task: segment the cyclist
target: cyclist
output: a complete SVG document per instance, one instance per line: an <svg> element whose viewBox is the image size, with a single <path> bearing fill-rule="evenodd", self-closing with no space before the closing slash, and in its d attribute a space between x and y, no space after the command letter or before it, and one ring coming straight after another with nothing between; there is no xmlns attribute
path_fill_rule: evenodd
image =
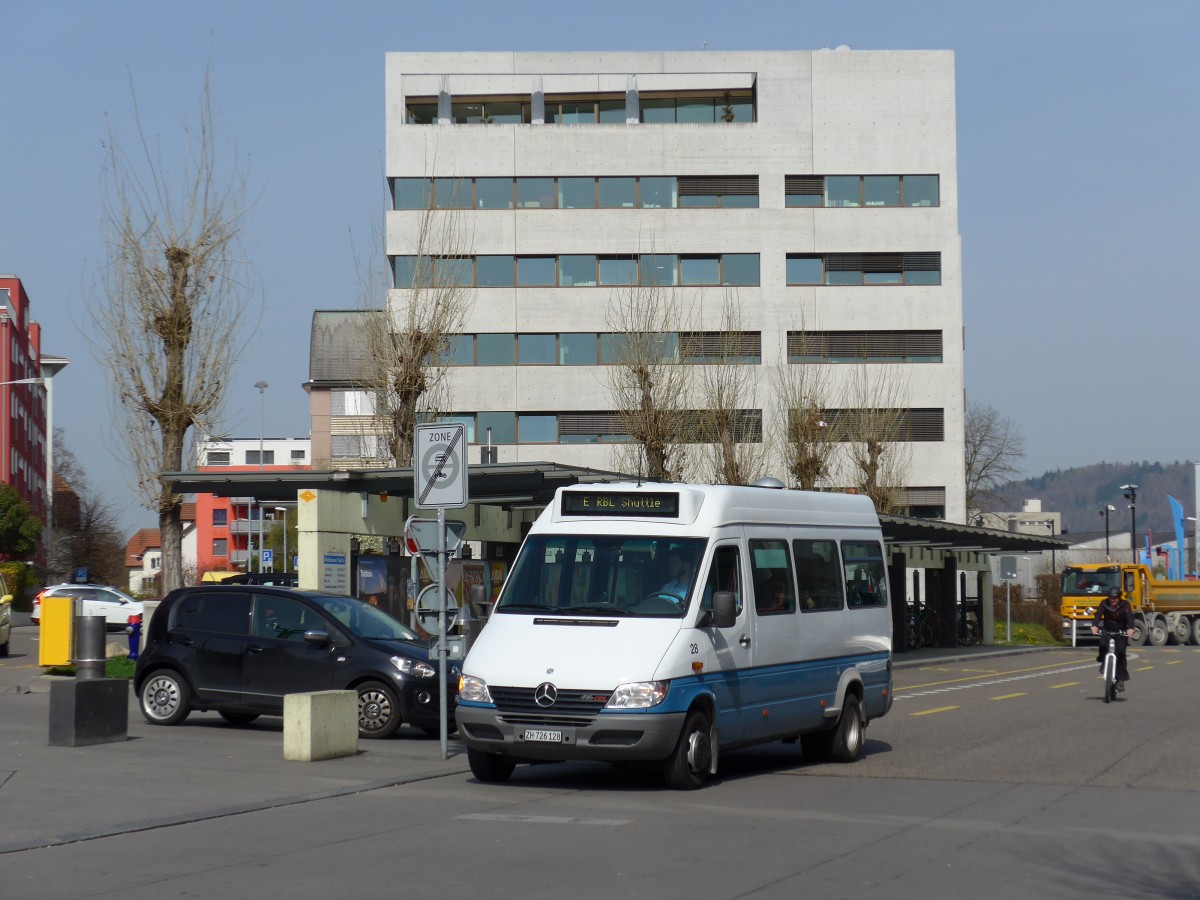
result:
<svg viewBox="0 0 1200 900"><path fill-rule="evenodd" d="M1119 588L1109 588L1106 598L1098 606L1091 630L1094 635L1100 635L1102 631L1113 632L1123 632L1112 637L1117 658L1117 691L1125 691L1125 683L1129 678L1126 661L1126 653L1127 641L1133 634L1134 615L1129 602L1121 598ZM1101 640L1097 660L1100 664L1103 673L1103 663L1107 648Z"/></svg>

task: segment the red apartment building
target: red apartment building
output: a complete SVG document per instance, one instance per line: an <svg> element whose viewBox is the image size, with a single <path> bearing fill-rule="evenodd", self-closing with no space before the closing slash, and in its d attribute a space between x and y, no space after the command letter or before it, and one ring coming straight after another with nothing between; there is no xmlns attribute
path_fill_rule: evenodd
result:
<svg viewBox="0 0 1200 900"><path fill-rule="evenodd" d="M41 365L41 327L30 319L29 299L19 278L12 275L0 275L0 481L14 486L36 516L44 522L48 512L47 445L47 389L44 383L31 381L43 377Z"/></svg>
<svg viewBox="0 0 1200 900"><path fill-rule="evenodd" d="M209 571L257 571L260 534L265 537L285 513L278 507L286 505L268 501L261 504L252 497L223 498L208 494L196 494L197 573L201 577ZM266 472L307 470L311 468L309 439L266 439L211 440L201 443L197 471ZM293 571L291 561L279 560L274 565L275 571Z"/></svg>

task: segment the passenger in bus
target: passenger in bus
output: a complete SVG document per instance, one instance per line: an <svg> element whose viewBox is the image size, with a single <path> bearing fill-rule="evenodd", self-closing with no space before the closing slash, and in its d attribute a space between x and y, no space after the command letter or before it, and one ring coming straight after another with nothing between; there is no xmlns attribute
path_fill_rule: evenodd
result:
<svg viewBox="0 0 1200 900"><path fill-rule="evenodd" d="M668 556L668 573L671 577L660 589L660 593L671 594L683 599L687 597L692 582L691 562L687 555L678 550L671 550Z"/></svg>
<svg viewBox="0 0 1200 900"><path fill-rule="evenodd" d="M783 577L775 573L756 588L756 608L759 613L785 612L791 608L788 587Z"/></svg>

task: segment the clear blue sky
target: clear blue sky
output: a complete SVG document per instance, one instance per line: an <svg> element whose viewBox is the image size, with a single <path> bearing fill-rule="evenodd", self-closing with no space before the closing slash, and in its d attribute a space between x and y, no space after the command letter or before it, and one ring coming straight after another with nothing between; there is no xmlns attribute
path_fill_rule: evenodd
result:
<svg viewBox="0 0 1200 900"><path fill-rule="evenodd" d="M260 404L254 381L267 380L266 436L307 436L307 349L312 310L356 306L361 285L357 271L384 203L384 53L409 50L815 49L847 44L857 49L948 49L956 51L960 224L963 243L967 397L1011 416L1025 436L1027 474L1102 461L1200 459L1200 420L1192 400L1199 375L1197 281L1188 274L1200 250L1199 3L1111 0L757 2L489 2L429 3L209 0L199 3L0 0L0 271L22 277L44 332L44 351L72 359L57 385L55 417L92 479L118 506L126 529L154 525L157 519L132 501L109 421L102 375L84 335L90 288L101 260L99 185L108 122L125 143L133 141L131 83L136 89L145 128L170 148L196 113L204 66L211 59L218 134L247 164L253 201L244 243L263 285L265 316L243 364L229 374L226 432L256 437Z"/></svg>

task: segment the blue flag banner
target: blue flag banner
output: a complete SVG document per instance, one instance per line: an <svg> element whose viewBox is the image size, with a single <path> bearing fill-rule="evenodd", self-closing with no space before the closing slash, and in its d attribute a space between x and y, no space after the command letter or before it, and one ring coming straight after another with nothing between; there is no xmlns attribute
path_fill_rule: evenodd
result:
<svg viewBox="0 0 1200 900"><path fill-rule="evenodd" d="M1178 580L1183 578L1182 554L1185 546L1184 533L1184 510L1181 504L1173 496L1168 495L1176 537L1176 546L1179 552L1173 556L1174 564L1167 577Z"/></svg>

